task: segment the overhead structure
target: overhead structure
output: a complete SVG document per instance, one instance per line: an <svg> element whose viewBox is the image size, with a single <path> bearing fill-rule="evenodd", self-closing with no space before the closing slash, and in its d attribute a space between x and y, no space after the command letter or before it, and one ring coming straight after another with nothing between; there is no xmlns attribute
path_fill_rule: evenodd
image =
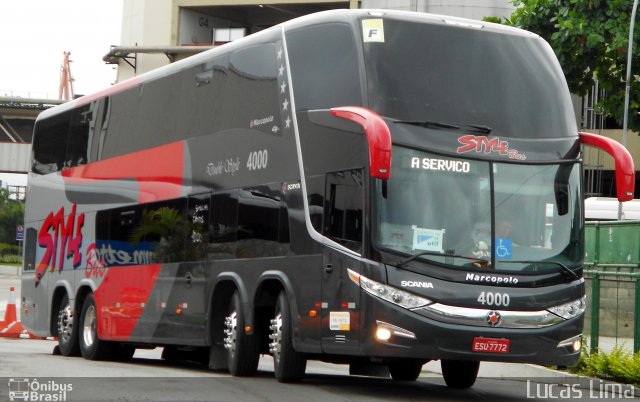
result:
<svg viewBox="0 0 640 402"><path fill-rule="evenodd" d="M60 78L59 91L58 98L62 100L69 100L73 99L74 95L73 86L73 79L71 74L70 63L70 52L64 51L63 54L64 54L63 59L61 66Z"/></svg>

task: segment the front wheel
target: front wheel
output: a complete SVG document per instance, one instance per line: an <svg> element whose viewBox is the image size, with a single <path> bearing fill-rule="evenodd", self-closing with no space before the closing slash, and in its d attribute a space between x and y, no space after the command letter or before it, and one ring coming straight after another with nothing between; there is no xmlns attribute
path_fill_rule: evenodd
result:
<svg viewBox="0 0 640 402"><path fill-rule="evenodd" d="M80 318L80 350L84 358L91 360L100 360L110 357L111 345L107 342L99 339L97 331L97 312L95 300L93 294L89 294L84 301Z"/></svg>
<svg viewBox="0 0 640 402"><path fill-rule="evenodd" d="M245 319L239 294L236 290L231 298L229 305L228 314L225 318L224 327L224 346L227 352L227 362L230 373L235 376L251 376L256 373L259 359L259 352L257 339L258 335L250 336L245 331Z"/></svg>
<svg viewBox="0 0 640 402"><path fill-rule="evenodd" d="M58 345L60 353L65 356L80 356L80 349L78 343L78 333L77 314L74 313L67 295L65 294L61 301L59 311L58 309L57 324Z"/></svg>
<svg viewBox="0 0 640 402"><path fill-rule="evenodd" d="M275 377L280 382L295 382L301 380L304 375L306 368L306 358L304 354L296 351L293 347L292 338L292 323L288 300L285 292L281 291L278 297L274 317L271 321L270 350L273 356Z"/></svg>
<svg viewBox="0 0 640 402"><path fill-rule="evenodd" d="M421 372L424 361L420 360L403 360L401 361L395 361L388 364L389 372L393 380L400 381L415 381L419 376Z"/></svg>
<svg viewBox="0 0 640 402"><path fill-rule="evenodd" d="M442 372L445 382L448 387L462 389L472 387L476 380L479 369L480 361L467 361L445 360L441 360L441 366Z"/></svg>

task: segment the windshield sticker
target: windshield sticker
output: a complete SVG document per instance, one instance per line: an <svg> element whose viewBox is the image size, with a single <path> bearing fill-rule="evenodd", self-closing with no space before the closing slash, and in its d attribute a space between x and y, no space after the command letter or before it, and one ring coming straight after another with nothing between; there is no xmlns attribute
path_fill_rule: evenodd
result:
<svg viewBox="0 0 640 402"><path fill-rule="evenodd" d="M509 260L512 259L512 239L508 238L496 238L495 251L495 256L501 259Z"/></svg>
<svg viewBox="0 0 640 402"><path fill-rule="evenodd" d="M341 311L330 311L330 330L335 331L350 331L350 313Z"/></svg>
<svg viewBox="0 0 640 402"><path fill-rule="evenodd" d="M457 153L460 154L474 151L478 153L483 153L487 154L494 153L516 160L527 160L526 156L515 149L509 147L508 141L502 140L498 137L496 137L489 139L485 136L465 135L458 138L458 142L462 145L457 148Z"/></svg>
<svg viewBox="0 0 640 402"><path fill-rule="evenodd" d="M432 158L427 158L411 157L411 168L414 169L433 170L438 171L446 171L462 173L470 173L470 162Z"/></svg>
<svg viewBox="0 0 640 402"><path fill-rule="evenodd" d="M431 251L443 253L443 241L445 229L437 230L431 229L419 228L413 224L412 228L414 232L413 239L413 250Z"/></svg>
<svg viewBox="0 0 640 402"><path fill-rule="evenodd" d="M363 42L385 42L384 35L383 19L367 19L362 21L363 38Z"/></svg>

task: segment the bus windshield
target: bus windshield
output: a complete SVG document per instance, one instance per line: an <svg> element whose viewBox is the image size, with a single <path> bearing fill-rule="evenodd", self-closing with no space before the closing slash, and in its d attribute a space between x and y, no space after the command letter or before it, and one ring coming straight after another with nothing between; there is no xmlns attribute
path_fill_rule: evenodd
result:
<svg viewBox="0 0 640 402"><path fill-rule="evenodd" d="M460 126L475 125L492 128L491 135L525 138L545 138L575 136L577 130L565 79L551 49L542 39L523 34L500 34L487 31L483 28L462 28L456 25L415 23L385 18L384 23L384 41L370 42L364 39L364 61L366 68L369 107L381 115L404 121L428 121Z"/></svg>
<svg viewBox="0 0 640 402"><path fill-rule="evenodd" d="M391 179L386 182L377 180L375 198L376 209L374 242L378 247L408 257L423 253L419 258L443 265L460 268L531 272L558 270L564 267L574 267L580 263L582 252L580 240L583 228L580 212L580 167L578 163L531 165L472 160L441 156L394 145Z"/></svg>

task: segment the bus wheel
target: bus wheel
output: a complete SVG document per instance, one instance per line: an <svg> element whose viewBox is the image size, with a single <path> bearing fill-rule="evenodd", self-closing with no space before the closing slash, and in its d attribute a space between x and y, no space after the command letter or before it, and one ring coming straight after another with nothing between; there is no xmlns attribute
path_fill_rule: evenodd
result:
<svg viewBox="0 0 640 402"><path fill-rule="evenodd" d="M424 362L421 360L411 360L402 360L391 362L388 365L389 372L393 380L400 381L415 381L419 376L421 372Z"/></svg>
<svg viewBox="0 0 640 402"><path fill-rule="evenodd" d="M93 294L89 294L84 301L80 318L80 350L84 358L91 360L100 360L108 357L110 353L110 344L99 339L97 332L97 311Z"/></svg>
<svg viewBox="0 0 640 402"><path fill-rule="evenodd" d="M224 327L224 346L227 351L227 359L229 371L233 376L251 376L255 374L257 370L259 355L257 336L249 336L245 331L245 321L238 292L236 291L232 296L229 307L228 314L225 318Z"/></svg>
<svg viewBox="0 0 640 402"><path fill-rule="evenodd" d="M57 320L58 346L61 354L65 356L80 356L80 351L78 343L78 326L71 308L68 296L65 294L60 304Z"/></svg>
<svg viewBox="0 0 640 402"><path fill-rule="evenodd" d="M441 365L442 373L447 386L460 389L469 388L474 385L478 373L480 362L478 361L466 361L442 360Z"/></svg>
<svg viewBox="0 0 640 402"><path fill-rule="evenodd" d="M270 352L273 354L275 378L280 382L295 382L301 380L305 372L307 362L305 355L294 350L292 340L292 322L286 293L283 290L278 297L275 312L275 317L271 320L270 331Z"/></svg>

